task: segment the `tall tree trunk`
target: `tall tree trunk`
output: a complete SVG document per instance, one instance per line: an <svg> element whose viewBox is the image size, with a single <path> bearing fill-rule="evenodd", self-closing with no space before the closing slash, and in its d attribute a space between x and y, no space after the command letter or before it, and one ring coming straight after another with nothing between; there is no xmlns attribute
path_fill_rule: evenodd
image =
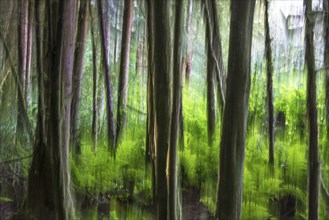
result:
<svg viewBox="0 0 329 220"><path fill-rule="evenodd" d="M92 53L93 73L93 103L92 124L92 141L93 143L92 148L94 152L95 152L97 148L97 144L98 124L98 101L97 97L98 81L97 59L97 50L95 38L95 34L94 27L95 25L94 18L92 10L91 2L89 2L89 7L90 25L92 45Z"/></svg>
<svg viewBox="0 0 329 220"><path fill-rule="evenodd" d="M216 208L216 217L219 219L241 219L241 214L243 183L243 170L245 150L246 128L247 122L248 106L250 90L250 73L251 51L253 21L255 2L254 0L247 1L231 0L231 12L230 35L229 50L228 67L227 84L223 117L220 150L220 158L218 186L218 198Z"/></svg>
<svg viewBox="0 0 329 220"><path fill-rule="evenodd" d="M117 128L116 135L117 133L116 142L117 140L116 147L119 143L122 135L122 131L125 127L126 121L126 110L127 106L128 86L129 64L130 48L131 32L132 28L133 14L134 0L125 0L124 5L123 29L122 34L122 40L120 70L119 80L118 93L118 98L117 121Z"/></svg>
<svg viewBox="0 0 329 220"><path fill-rule="evenodd" d="M74 0L46 2L44 19L52 18L52 21L47 20L47 27L44 32L45 41L49 43L41 51L41 27L40 11L42 6L42 1L36 0L35 5L35 12L37 28L37 49L39 93L38 126L34 149L32 162L28 180L28 194L26 202L26 207L28 212L29 218L44 219L70 219L73 212L73 204L70 191L69 169L68 160L69 137L70 129L69 125L70 119L71 94L70 83L72 79L74 45L75 17L75 2ZM44 64L40 65L42 60L44 60ZM51 56L46 56L46 54L51 54Z"/></svg>
<svg viewBox="0 0 329 220"><path fill-rule="evenodd" d="M308 176L308 182L309 198L308 203L309 215L309 219L316 220L318 219L318 201L320 178L320 163L319 159L318 138L318 132L316 98L316 76L314 54L313 37L314 21L312 18L312 0L304 0L304 6L306 7L305 16L306 20L305 35L305 59L307 67L308 74L307 75L307 107L309 130L309 150L308 167L309 171Z"/></svg>
<svg viewBox="0 0 329 220"><path fill-rule="evenodd" d="M101 44L102 50L102 56L104 76L104 80L106 92L106 104L107 120L108 142L108 148L114 158L115 154L116 148L115 142L116 144L116 139L114 119L113 106L113 98L111 80L110 69L109 56L108 58L110 48L109 41L109 31L106 27L106 23L104 13L108 13L104 5L104 1L98 0L98 12L100 27ZM105 6L108 7L108 5Z"/></svg>
<svg viewBox="0 0 329 220"><path fill-rule="evenodd" d="M154 106L154 95L153 91L154 87L154 76L153 53L153 46L154 48L153 41L153 0L147 0L146 4L147 10L147 30L148 52L148 67L147 90L147 126L146 131L147 129L146 138L146 156L145 154L146 164L151 163L152 177L152 193L153 203L157 202L156 201L156 176L155 161L156 163L155 156L155 132L154 127L155 129Z"/></svg>
<svg viewBox="0 0 329 220"><path fill-rule="evenodd" d="M325 10L324 15L324 38L325 40L324 55L325 77L325 111L326 119L327 139L329 142L329 0L323 0L323 9Z"/></svg>
<svg viewBox="0 0 329 220"><path fill-rule="evenodd" d="M274 116L273 97L273 78L272 80L273 70L272 55L271 46L271 42L269 26L269 18L268 14L269 6L268 0L265 0L265 18L264 16L265 22L265 50L266 54L267 72L267 103L268 119L269 151L269 164L273 172L274 162Z"/></svg>
<svg viewBox="0 0 329 220"><path fill-rule="evenodd" d="M169 198L168 197L169 209L169 219L173 220L178 219L177 200L178 199L177 194L177 146L180 117L181 104L181 89L182 75L181 73L182 69L181 67L183 51L182 52L183 38L183 18L184 0L177 0L176 3L176 9L174 37L174 46L173 57L174 61L173 68L173 91L172 114L171 118L172 118L170 135L169 156L169 188L168 192Z"/></svg>
<svg viewBox="0 0 329 220"><path fill-rule="evenodd" d="M31 71L32 55L33 35L33 20L34 16L33 9L34 9L33 0L31 0L30 2L29 0L28 13L27 38L27 42L26 61L26 67L25 86L25 95L24 93L25 98L26 108L28 109L29 104L30 100L30 93L31 75Z"/></svg>
<svg viewBox="0 0 329 220"><path fill-rule="evenodd" d="M206 28L206 34L207 56L207 125L208 141L208 145L211 147L213 143L214 136L216 125L216 117L215 98L215 87L216 89L215 80L215 62L212 55L212 46L210 37L211 31L209 25L209 23L207 23Z"/></svg>
<svg viewBox="0 0 329 220"><path fill-rule="evenodd" d="M154 12L153 22L154 28L154 48L153 52L154 58L154 83L153 87L154 97L155 136L156 156L156 185L157 207L157 219L167 219L168 215L167 209L168 193L167 178L166 178L168 146L170 141L171 109L171 90L170 88L172 67L171 56L172 52L171 43L171 22L170 20L171 0L164 0L162 1L158 1L157 4L153 4Z"/></svg>
<svg viewBox="0 0 329 220"><path fill-rule="evenodd" d="M27 141L24 134L24 124L28 119L24 113L24 105L26 108L25 99L25 86L26 68L28 40L28 1L23 0L19 0L18 5L19 12L18 29L18 82L17 87L18 91L17 100L17 124L16 128L17 142L16 144L19 146L26 144ZM22 91L22 95L18 94L20 89Z"/></svg>
<svg viewBox="0 0 329 220"><path fill-rule="evenodd" d="M83 71L84 55L88 28L88 20L89 0L81 0L80 5L78 21L78 27L77 34L75 51L74 55L73 80L72 78L73 83L72 98L71 121L72 129L71 127L72 143L72 147L73 147L72 151L75 156L81 154L81 146L79 134L80 107L81 92L81 88Z"/></svg>
<svg viewBox="0 0 329 220"><path fill-rule="evenodd" d="M189 85L191 72L192 64L192 52L191 47L192 49L192 45L190 42L191 39L188 38L187 40L188 43L186 57L185 57L183 66L185 66L185 71L184 69L185 75L185 82L188 87ZM192 27L192 22L193 8L193 4L194 0L189 0L188 3L187 11L186 28L186 32L188 37L191 35Z"/></svg>
<svg viewBox="0 0 329 220"><path fill-rule="evenodd" d="M208 61L207 65L209 65L209 69L215 73L212 73L213 77L216 82L217 88L217 95L218 105L220 109L221 114L225 103L226 78L224 67L222 52L221 39L219 24L219 21L216 3L215 1L207 0L202 2L205 7L205 11L206 25L208 29L208 36L206 36L207 40L208 48Z"/></svg>

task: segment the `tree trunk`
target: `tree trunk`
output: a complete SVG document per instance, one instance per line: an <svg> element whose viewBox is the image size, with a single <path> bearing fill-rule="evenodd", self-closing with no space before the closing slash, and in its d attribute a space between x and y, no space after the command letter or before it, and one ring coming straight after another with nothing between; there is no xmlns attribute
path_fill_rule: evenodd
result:
<svg viewBox="0 0 329 220"><path fill-rule="evenodd" d="M33 20L34 16L33 11L34 7L33 4L33 0L31 0L30 2L29 0L28 13L27 38L27 42L26 61L26 67L25 86L25 95L24 93L25 99L26 107L28 110L28 107L30 103L30 94L31 74L31 69L32 55L33 35Z"/></svg>
<svg viewBox="0 0 329 220"><path fill-rule="evenodd" d="M178 219L177 200L178 200L177 193L177 146L179 126L180 121L181 99L181 84L182 80L181 67L182 60L183 30L183 18L184 0L177 0L176 3L176 9L174 37L174 46L173 57L174 61L173 68L173 92L172 113L171 118L172 118L170 135L169 158L169 189L168 193L169 197L168 200L169 206L169 219L173 220Z"/></svg>
<svg viewBox="0 0 329 220"><path fill-rule="evenodd" d="M309 171L308 176L308 182L309 198L308 203L309 215L309 219L316 220L318 219L318 201L320 178L320 163L319 159L318 138L318 132L316 98L316 76L314 54L313 38L314 20L312 20L312 0L304 0L304 4L306 8L305 15L306 20L305 35L305 60L307 67L307 107L309 130L309 150L308 167Z"/></svg>
<svg viewBox="0 0 329 220"><path fill-rule="evenodd" d="M81 0L80 5L78 21L78 26L76 42L76 46L74 56L73 79L72 102L71 117L71 121L72 129L71 127L72 143L72 147L73 147L72 151L74 156L81 154L81 146L79 134L80 107L81 92L81 88L83 71L84 55L88 28L88 20L89 0Z"/></svg>
<svg viewBox="0 0 329 220"><path fill-rule="evenodd" d="M24 105L26 109L25 98L25 83L26 71L28 39L28 3L30 2L24 0L20 0L18 3L19 16L18 25L18 82L17 87L18 91L17 100L17 124L16 129L17 141L16 146L20 146L27 143L26 135L25 137L24 133L24 124L28 119L24 113ZM18 94L20 89L22 91L22 95Z"/></svg>
<svg viewBox="0 0 329 220"><path fill-rule="evenodd" d="M93 141L92 148L94 152L96 152L97 146L98 123L98 101L97 97L98 81L97 59L97 51L95 38L94 23L95 25L92 9L91 3L89 1L89 11L91 31L92 47L92 52L93 72L93 103L92 124L92 143Z"/></svg>
<svg viewBox="0 0 329 220"><path fill-rule="evenodd" d="M266 54L267 72L267 103L268 119L269 151L269 164L273 172L274 170L274 117L273 96L273 78L272 80L273 70L272 55L271 46L271 42L269 26L269 18L268 14L269 6L268 0L265 0L265 50Z"/></svg>
<svg viewBox="0 0 329 220"><path fill-rule="evenodd" d="M184 60L185 66L185 71L184 69L185 75L185 80L184 80L187 86L189 86L191 72L192 62L192 52L191 47L192 49L191 39L189 39L190 33L191 35L192 25L193 6L193 1L195 0L189 0L188 3L187 13L186 26L186 31L188 38L187 40L188 44L187 48L187 52L186 56Z"/></svg>
<svg viewBox="0 0 329 220"><path fill-rule="evenodd" d="M68 156L69 140L68 142L70 127L66 124L70 122L70 113L71 99L70 82L72 78L74 44L75 16L75 0L62 1L55 1L51 3L46 2L44 20L51 17L53 21L48 23L48 28L45 28L44 34L45 42L48 42L43 50L41 50L41 23L40 12L43 2L39 0L35 1L35 9L37 38L37 58L39 94L38 123L31 167L29 172L28 183L28 193L26 203L26 207L28 218L45 219L70 219L73 212L73 204L70 191ZM52 56L45 56L49 53Z"/></svg>
<svg viewBox="0 0 329 220"><path fill-rule="evenodd" d="M115 154L116 148L115 142L116 144L116 139L114 119L113 106L113 98L111 80L110 69L109 56L108 58L110 48L109 41L109 31L106 27L106 23L104 15L107 11L103 5L105 1L98 0L98 12L100 27L100 31L102 51L102 56L104 76L104 80L106 92L106 106L107 118L108 144L108 148L114 158Z"/></svg>
<svg viewBox="0 0 329 220"><path fill-rule="evenodd" d="M205 11L206 25L208 29L208 36L206 36L208 47L208 60L209 70L213 71L212 74L217 86L217 96L218 104L221 114L225 103L226 78L222 54L221 38L220 34L219 21L216 3L215 1L206 0L202 2L205 7Z"/></svg>
<svg viewBox="0 0 329 220"><path fill-rule="evenodd" d="M250 90L250 68L253 21L255 2L254 0L247 1L231 0L231 12L230 35L229 50L228 67L227 84L224 109L222 127L220 150L220 158L218 188L218 197L216 208L216 217L219 219L241 219L241 214L243 183L243 173L245 149L246 130L247 122L248 106Z"/></svg>
<svg viewBox="0 0 329 220"><path fill-rule="evenodd" d="M157 219L167 219L168 214L167 209L168 193L167 178L166 178L168 146L170 141L171 108L171 90L170 88L172 67L171 60L172 51L171 44L171 23L170 18L171 0L162 0L153 5L154 9L154 14L157 15L153 17L154 31L154 51L154 61L153 65L154 71L154 83L153 87L154 95L155 139L156 147L156 181L157 209Z"/></svg>
<svg viewBox="0 0 329 220"><path fill-rule="evenodd" d="M213 143L215 130L216 128L216 117L215 98L215 87L216 89L215 80L215 62L212 55L212 48L211 39L209 38L211 33L209 25L209 23L207 23L206 28L206 34L207 56L207 126L208 140L208 144L211 148Z"/></svg>
<svg viewBox="0 0 329 220"><path fill-rule="evenodd" d="M122 131L125 127L126 121L127 95L128 97L128 83L129 67L130 45L133 16L133 12L134 2L133 0L125 0L124 5L122 40L120 70L119 80L118 93L118 98L117 121L117 128L116 135L117 133L116 142L116 147L120 143L122 134L121 135Z"/></svg>
<svg viewBox="0 0 329 220"><path fill-rule="evenodd" d="M325 77L325 111L326 119L327 139L329 142L329 14L328 16L329 10L329 0L323 0L323 9L325 10L324 17L324 30L325 34L324 37L325 41L324 54Z"/></svg>

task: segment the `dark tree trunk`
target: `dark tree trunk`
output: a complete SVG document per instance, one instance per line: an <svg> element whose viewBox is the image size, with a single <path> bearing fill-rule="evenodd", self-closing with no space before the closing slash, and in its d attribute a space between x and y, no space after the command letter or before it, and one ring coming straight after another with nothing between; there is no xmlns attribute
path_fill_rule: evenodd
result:
<svg viewBox="0 0 329 220"><path fill-rule="evenodd" d="M93 13L91 4L89 2L89 7L90 25L92 45L92 52L93 72L93 103L92 124L92 141L93 143L92 148L94 152L95 152L97 148L97 144L98 124L98 104L97 93L98 83L97 56L97 49L96 44L94 27L95 25Z"/></svg>
<svg viewBox="0 0 329 220"><path fill-rule="evenodd" d="M146 136L146 152L145 159L147 164L151 162L152 176L152 193L153 203L157 202L156 201L156 178L155 161L156 163L155 156L155 136L154 129L155 125L154 112L154 96L153 92L154 86L154 76L153 53L153 46L154 48L153 41L153 0L147 0L146 4L147 10L147 24L148 58L148 67L147 90L147 126L146 131L147 129Z"/></svg>
<svg viewBox="0 0 329 220"><path fill-rule="evenodd" d="M212 52L212 46L210 37L211 31L208 23L206 26L206 34L207 56L207 125L208 141L208 145L211 147L213 143L215 130L216 128L216 117L215 98L215 87L216 89L215 80L215 60L213 59Z"/></svg>
<svg viewBox="0 0 329 220"><path fill-rule="evenodd" d="M70 191L69 169L68 160L69 137L70 129L69 125L70 119L71 94L70 83L72 79L74 45L75 17L75 0L62 1L46 2L45 10L47 12L44 17L48 22L44 32L45 44L44 50L41 50L41 27L40 10L42 6L42 1L36 0L35 7L35 12L37 28L37 59L39 90L39 101L37 135L35 142L31 167L28 179L28 193L26 203L28 218L45 219L70 219L73 211L73 204ZM53 18L52 22L46 18ZM46 54L51 54L51 56L46 56Z"/></svg>
<svg viewBox="0 0 329 220"><path fill-rule="evenodd" d="M320 178L320 163L319 159L318 138L317 110L316 103L316 76L314 54L313 37L314 21L311 16L312 16L312 0L304 0L304 4L306 8L305 15L306 20L305 35L305 60L307 67L307 109L309 129L309 150L308 167L309 171L308 176L308 186L309 198L308 202L309 218L311 220L318 220L318 201Z"/></svg>
<svg viewBox="0 0 329 220"><path fill-rule="evenodd" d="M180 120L181 104L181 84L182 80L181 67L182 56L183 34L183 18L184 0L177 0L176 3L176 9L174 37L173 66L173 92L172 113L171 118L172 118L170 135L169 158L169 188L168 192L169 198L168 197L169 209L169 219L173 220L178 219L177 200L178 199L177 194L177 146L179 126Z"/></svg>
<svg viewBox="0 0 329 220"><path fill-rule="evenodd" d="M17 146L22 146L20 145L26 144L27 140L24 134L24 124L28 119L24 113L24 108L26 108L25 97L25 88L26 66L27 61L28 33L28 1L23 0L19 0L18 5L19 14L18 27L18 80L17 87L18 91L17 100L17 124L16 128L17 142ZM20 89L22 91L22 95L18 94Z"/></svg>
<svg viewBox="0 0 329 220"><path fill-rule="evenodd" d="M111 80L110 69L109 56L108 58L110 48L109 41L109 30L106 28L105 13L108 13L106 9L103 5L105 2L101 0L98 0L98 12L100 27L101 44L102 50L102 59L103 65L105 86L106 92L106 104L107 120L108 142L108 148L114 158L115 154L116 148L115 144L116 142L115 126L114 121L113 102L113 98Z"/></svg>
<svg viewBox="0 0 329 220"><path fill-rule="evenodd" d="M208 36L206 36L208 47L208 61L209 69L213 71L214 79L216 81L217 89L217 95L218 105L220 109L221 114L223 109L225 102L226 76L224 68L222 53L221 38L219 25L219 21L216 3L215 1L205 0L207 1L203 1L205 7L205 11L206 25L208 29Z"/></svg>
<svg viewBox="0 0 329 220"><path fill-rule="evenodd" d="M80 6L78 20L78 27L77 34L75 51L74 56L73 79L72 102L71 117L71 121L72 129L71 127L72 143L72 147L73 147L72 151L75 156L81 154L81 146L79 134L80 107L81 92L81 88L83 71L84 55L88 28L88 20L89 0L80 0Z"/></svg>
<svg viewBox="0 0 329 220"><path fill-rule="evenodd" d="M187 49L186 58L185 56L184 61L185 71L184 69L185 81L186 85L189 86L191 72L192 64L192 51L191 49L192 45L193 44L189 43L191 39L187 39L188 44ZM192 22L193 8L193 4L194 0L189 0L188 3L187 11L186 28L186 33L188 37L190 36L192 28Z"/></svg>
<svg viewBox="0 0 329 220"><path fill-rule="evenodd" d="M154 97L155 136L156 156L156 185L157 207L157 219L167 219L168 214L167 210L168 200L168 190L166 174L167 166L167 159L168 147L170 139L171 109L171 91L170 87L172 70L171 59L172 50L171 45L171 22L170 20L171 0L164 0L156 2L158 3L153 5L154 9L153 11L155 16L153 18L154 32L154 55L154 83L153 87Z"/></svg>
<svg viewBox="0 0 329 220"><path fill-rule="evenodd" d="M267 72L267 103L268 119L269 151L269 164L273 172L274 162L274 116L273 97L273 81L272 77L273 73L272 52L271 47L271 42L269 26L269 18L268 14L269 6L268 0L265 0L265 32L265 50L266 54Z"/></svg>
<svg viewBox="0 0 329 220"><path fill-rule="evenodd" d="M243 183L243 173L245 149L246 130L247 122L248 106L250 90L250 73L251 51L253 21L255 2L254 0L247 1L231 0L231 12L230 35L229 50L228 67L227 84L223 117L220 150L220 158L218 188L218 198L216 208L216 217L219 219L241 219L241 214Z"/></svg>
<svg viewBox="0 0 329 220"><path fill-rule="evenodd" d="M134 0L125 0L124 5L122 40L120 70L119 80L118 93L118 98L117 121L117 127L116 136L117 134L116 141L117 141L116 146L120 143L121 135L123 129L124 129L126 122L126 110L127 106L128 86L129 65L130 47L131 34L133 17Z"/></svg>

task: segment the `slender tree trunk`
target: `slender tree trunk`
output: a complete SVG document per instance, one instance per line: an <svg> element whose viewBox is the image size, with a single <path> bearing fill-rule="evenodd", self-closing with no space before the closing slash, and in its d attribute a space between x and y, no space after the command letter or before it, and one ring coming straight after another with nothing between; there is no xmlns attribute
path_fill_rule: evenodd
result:
<svg viewBox="0 0 329 220"><path fill-rule="evenodd" d="M177 200L178 199L177 194L177 146L180 117L181 104L181 84L182 80L181 67L182 56L183 34L183 18L184 0L177 0L176 3L176 9L174 37L174 51L173 57L174 61L173 68L173 91L172 114L171 118L172 118L170 135L169 158L169 196L168 200L169 206L169 219L173 220L178 219Z"/></svg>
<svg viewBox="0 0 329 220"><path fill-rule="evenodd" d="M126 121L127 95L128 97L128 83L129 67L130 45L131 35L133 16L134 0L125 0L124 5L123 29L122 34L122 41L120 69L119 81L118 92L118 98L117 121L117 130L116 132L117 136L116 141L117 139L116 147L120 143L122 134L121 135L122 131L125 127Z"/></svg>
<svg viewBox="0 0 329 220"><path fill-rule="evenodd" d="M325 10L324 15L324 38L325 40L324 55L325 77L325 109L326 119L327 139L329 142L329 0L323 0L323 9Z"/></svg>
<svg viewBox="0 0 329 220"><path fill-rule="evenodd" d="M26 108L28 109L29 104L30 100L30 95L31 75L31 69L32 55L33 35L33 20L34 16L33 9L34 9L33 0L31 0L30 2L29 0L28 13L28 24L27 29L28 27L27 38L27 42L26 61L26 67L25 86L25 98Z"/></svg>
<svg viewBox="0 0 329 220"><path fill-rule="evenodd" d="M70 219L73 212L73 205L70 191L69 168L68 162L69 134L70 128L68 124L70 120L71 92L70 85L72 78L74 45L75 5L75 0L47 2L45 7L46 13L44 17L47 21L48 28L44 32L45 41L49 43L42 51L40 40L41 33L40 26L42 23L40 17L39 18L42 1L36 0L35 6L35 10L37 29L37 49L39 92L38 127L33 154L33 157L28 182L28 194L26 202L26 206L28 218L45 219ZM40 65L42 60L44 60L44 65ZM51 54L51 56L46 56L46 54ZM52 18L52 21L46 19Z"/></svg>
<svg viewBox="0 0 329 220"><path fill-rule="evenodd" d="M17 142L16 144L19 146L26 144L27 140L25 139L24 130L24 124L28 119L24 113L24 105L26 109L25 98L25 86L26 68L28 40L28 1L23 0L19 0L18 5L19 12L18 29L18 82L17 86L18 90L17 103L17 124L16 128ZM22 95L18 94L20 89L22 91Z"/></svg>
<svg viewBox="0 0 329 220"><path fill-rule="evenodd" d="M81 0L80 5L78 21L78 26L76 42L76 46L74 55L73 80L72 78L73 83L72 98L71 121L72 129L71 127L72 143L72 147L73 147L72 151L75 156L81 154L81 146L79 134L80 107L81 92L81 88L83 71L84 55L88 28L88 20L89 0Z"/></svg>
<svg viewBox="0 0 329 220"><path fill-rule="evenodd" d="M117 70L117 53L118 37L118 21L119 7L119 3L117 2L116 10L115 19L115 37L114 44L115 42L114 49L114 57L115 73Z"/></svg>
<svg viewBox="0 0 329 220"><path fill-rule="evenodd" d="M93 103L92 124L92 141L93 143L92 148L94 152L95 152L97 148L97 144L98 124L98 101L97 97L98 81L97 59L97 50L95 38L94 23L95 25L92 9L91 3L89 1L89 9L90 23L91 29L90 27L91 32L92 46L92 53L93 73Z"/></svg>
<svg viewBox="0 0 329 220"><path fill-rule="evenodd" d="M269 151L269 164L273 172L274 162L274 116L273 97L273 78L272 80L273 70L272 55L271 46L271 42L269 26L269 15L268 17L269 5L268 0L265 0L265 50L266 54L267 72L267 103L268 119Z"/></svg>
<svg viewBox="0 0 329 220"><path fill-rule="evenodd" d="M106 105L107 119L107 123L108 129L107 127L108 135L108 148L114 158L115 154L116 148L115 142L116 144L116 139L114 119L113 106L113 98L111 81L109 57L108 58L110 46L108 43L109 39L109 29L108 31L105 25L106 25L105 18L104 14L105 8L103 5L105 1L99 0L98 1L98 11L100 27L100 31L102 51L102 59L103 63L104 77L106 93Z"/></svg>
<svg viewBox="0 0 329 220"><path fill-rule="evenodd" d="M153 91L154 87L154 76L153 53L153 18L153 0L147 0L146 4L147 8L147 24L148 58L148 67L147 90L147 122L146 145L146 163L151 163L152 175L152 191L153 203L157 202L156 201L156 171L155 167L156 163L155 156L155 132L154 103L154 95Z"/></svg>
<svg viewBox="0 0 329 220"><path fill-rule="evenodd" d="M319 159L318 138L317 110L316 103L316 76L314 54L313 37L314 21L311 16L312 16L312 0L304 0L304 4L306 8L305 16L306 20L305 35L305 60L307 67L308 74L307 75L307 107L309 130L309 165L308 182L309 198L308 202L309 218L311 220L318 220L318 199L320 183L320 163Z"/></svg>
<svg viewBox="0 0 329 220"><path fill-rule="evenodd" d="M216 218L221 219L241 219L242 194L243 190L243 170L244 164L245 146L247 119L250 88L250 73L251 51L253 21L255 2L254 0L247 1L231 0L231 12L230 35L229 50L228 67L227 84L223 117L220 150L220 158L218 188L218 198L216 208Z"/></svg>
<svg viewBox="0 0 329 220"><path fill-rule="evenodd" d="M211 39L209 38L211 33L209 23L206 26L206 31L207 59L207 125L208 141L208 145L211 147L213 143L215 130L216 128L216 117L215 98L215 87L216 89L215 80L215 66L214 62L215 62L212 56L212 48Z"/></svg>
<svg viewBox="0 0 329 220"><path fill-rule="evenodd" d="M185 66L185 82L188 87L189 85L191 72L192 64L192 51L191 49L192 45L193 44L189 43L191 39L188 37L187 41L188 43L187 52L186 56L184 60ZM190 36L191 35L192 27L192 22L193 8L193 4L194 0L189 0L188 2L187 15L186 26L186 30L187 36Z"/></svg>
<svg viewBox="0 0 329 220"><path fill-rule="evenodd" d="M167 209L168 201L168 185L166 176L168 147L170 139L171 111L171 88L170 90L172 65L171 58L172 51L171 44L171 23L170 18L171 0L165 0L163 1L159 1L153 5L154 9L154 15L153 19L154 29L154 51L154 83L153 87L154 97L155 128L156 158L156 175L157 213L157 219L167 219L168 215Z"/></svg>

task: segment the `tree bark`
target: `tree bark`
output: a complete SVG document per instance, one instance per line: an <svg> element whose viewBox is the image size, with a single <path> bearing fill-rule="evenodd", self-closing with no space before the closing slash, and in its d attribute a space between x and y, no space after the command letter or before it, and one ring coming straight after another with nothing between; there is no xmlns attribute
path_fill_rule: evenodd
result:
<svg viewBox="0 0 329 220"><path fill-rule="evenodd" d="M28 3L30 2L24 0L20 0L18 3L19 14L18 27L18 82L17 87L18 91L17 100L17 124L16 128L17 142L17 147L27 143L26 135L25 137L24 133L24 124L28 119L24 113L24 104L26 111L25 94L25 84L27 56L28 38ZM22 90L22 96L18 94L20 89Z"/></svg>
<svg viewBox="0 0 329 220"><path fill-rule="evenodd" d="M26 207L28 218L45 219L70 219L73 212L73 204L70 191L70 186L68 156L69 140L68 142L70 127L66 124L70 122L71 91L70 88L70 82L72 78L74 43L75 17L75 0L46 2L45 9L46 13L44 19L48 21L43 35L47 43L43 51L41 48L41 19L39 16L43 1L36 0L35 5L35 9L37 37L37 49L39 92L39 99L37 135L35 142L33 153L33 157L28 179L28 193L26 203ZM50 57L45 55L50 53ZM52 21L48 20L51 17Z"/></svg>
<svg viewBox="0 0 329 220"><path fill-rule="evenodd" d="M134 2L133 0L125 0L124 5L123 25L121 51L120 73L119 77L118 96L118 102L117 117L116 146L120 143L122 134L121 135L122 131L125 127L126 121L127 95L128 97L128 83L129 67L130 45L133 16L133 12Z"/></svg>
<svg viewBox="0 0 329 220"><path fill-rule="evenodd" d="M171 58L172 52L170 11L171 7L171 0L162 0L153 5L154 9L153 11L155 16L153 18L154 30L153 34L154 38L154 61L153 65L154 71L154 86L153 84L154 98L155 136L156 158L156 185L157 207L157 219L167 219L168 215L167 209L168 201L168 185L166 176L168 147L170 140L171 110L171 91L170 87L171 79L172 65Z"/></svg>
<svg viewBox="0 0 329 220"><path fill-rule="evenodd" d="M181 69L183 50L182 52L183 38L183 18L184 0L177 0L176 3L176 9L174 37L174 46L173 57L174 61L173 66L173 92L172 113L171 118L172 118L170 135L169 158L169 189L168 194L169 219L175 220L178 219L177 200L178 199L177 194L177 146L180 118L181 117L180 112L182 103L181 102L181 91L182 73L181 75L182 67Z"/></svg>
<svg viewBox="0 0 329 220"><path fill-rule="evenodd" d="M221 219L241 219L242 194L243 190L243 173L245 149L246 130L250 89L250 72L251 50L253 21L255 2L254 0L247 1L231 0L231 12L230 35L229 50L228 67L227 84L224 109L222 127L220 150L220 157L218 187L218 194L216 208L216 218Z"/></svg>
<svg viewBox="0 0 329 220"><path fill-rule="evenodd" d="M97 50L95 38L94 23L95 25L92 9L91 3L89 1L89 9L90 23L91 29L90 27L91 32L92 48L92 52L93 72L93 103L92 124L92 143L93 141L92 148L95 153L96 152L97 146L98 123L98 101L97 97L98 81L97 59Z"/></svg>
<svg viewBox="0 0 329 220"><path fill-rule="evenodd" d="M329 142L329 14L329 0L323 0L323 9L325 10L324 15L324 31L325 33L324 38L325 40L324 55L325 77L325 111L326 119L327 139Z"/></svg>
<svg viewBox="0 0 329 220"><path fill-rule="evenodd" d="M268 14L269 6L268 0L265 0L265 50L266 54L267 72L267 103L268 119L269 151L269 164L273 172L274 164L274 116L273 97L273 81L272 77L273 73L272 52L271 47L271 42L269 26L269 18Z"/></svg>
<svg viewBox="0 0 329 220"><path fill-rule="evenodd" d="M116 141L116 137L114 120L113 105L113 98L111 80L110 69L109 56L108 58L110 46L108 40L109 42L109 30L107 30L106 25L104 14L108 11L104 12L105 7L103 6L104 2L105 1L99 0L97 1L98 5L98 12L100 27L101 44L102 50L102 56L104 76L104 80L106 92L106 103L107 121L108 143L108 148L112 156L115 157L116 145L115 146Z"/></svg>
<svg viewBox="0 0 329 220"><path fill-rule="evenodd" d="M81 0L80 5L78 21L78 27L77 34L75 51L74 55L73 80L72 78L73 83L72 98L71 121L72 129L71 127L72 144L72 148L73 155L77 156L81 154L81 146L79 134L80 107L81 92L81 88L83 71L84 55L88 28L88 20L89 0Z"/></svg>
<svg viewBox="0 0 329 220"><path fill-rule="evenodd" d="M309 196L308 203L309 215L309 219L316 220L318 219L318 199L320 183L320 163L319 159L318 138L317 110L316 103L316 76L314 54L313 38L314 20L312 20L312 0L304 0L304 5L306 8L305 15L306 21L305 26L305 60L307 67L307 109L309 129L309 141L308 176L308 186Z"/></svg>
<svg viewBox="0 0 329 220"><path fill-rule="evenodd" d="M185 75L185 80L184 80L187 86L189 86L191 72L192 64L192 51L191 49L192 45L193 44L189 43L191 39L188 38L187 41L188 43L186 56L184 60L185 66L185 71L184 69ZM186 30L187 36L190 36L192 28L192 24L193 6L193 1L195 0L189 0L188 2L187 13L186 26Z"/></svg>

